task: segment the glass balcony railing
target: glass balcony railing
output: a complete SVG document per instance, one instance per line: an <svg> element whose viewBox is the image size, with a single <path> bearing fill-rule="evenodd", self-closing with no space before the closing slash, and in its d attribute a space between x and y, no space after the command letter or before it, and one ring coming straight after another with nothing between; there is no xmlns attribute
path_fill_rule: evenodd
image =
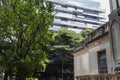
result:
<svg viewBox="0 0 120 80"><path fill-rule="evenodd" d="M97 21L90 19L92 20L84 19L85 22L94 23L100 24L104 24L106 22L101 21Z"/></svg>
<svg viewBox="0 0 120 80"><path fill-rule="evenodd" d="M67 4L68 6L73 7L74 7L82 9L85 9L93 11L97 11L103 13L107 12L103 9L94 8L83 6L85 5L75 5L72 3Z"/></svg>
<svg viewBox="0 0 120 80"><path fill-rule="evenodd" d="M81 5L76 5L72 3L71 3L68 1L62 1L52 0L48 0L51 1L55 4L64 5L65 5L69 7L75 7L81 9L85 9L93 11L97 11L103 13L107 12L103 9L92 8Z"/></svg>
<svg viewBox="0 0 120 80"><path fill-rule="evenodd" d="M73 10L74 13L83 13L83 10Z"/></svg>
<svg viewBox="0 0 120 80"><path fill-rule="evenodd" d="M97 21L93 19L89 20L84 18L80 18L72 17L73 18L69 17L68 17L60 15L56 15L55 17L60 19L61 18L65 18L71 21L76 21L85 22L92 23L100 25L106 23L103 21Z"/></svg>
<svg viewBox="0 0 120 80"><path fill-rule="evenodd" d="M74 14L74 13L78 13L78 14L83 12L83 10L75 10L71 9L71 10L66 8L58 7L57 7L53 10L57 11L69 13Z"/></svg>
<svg viewBox="0 0 120 80"><path fill-rule="evenodd" d="M103 19L105 19L105 16L103 15L99 15L88 13L83 13L83 15L87 15L100 18Z"/></svg>
<svg viewBox="0 0 120 80"><path fill-rule="evenodd" d="M79 24L69 23L71 22L59 21L54 21L53 24L55 25L57 25L61 26L59 25L66 27L79 28L83 28L81 29L86 28L86 25Z"/></svg>
<svg viewBox="0 0 120 80"><path fill-rule="evenodd" d="M76 23L72 21L73 22L69 21L68 22L66 21L56 20L52 23L55 25L60 26L65 25L63 26L75 27L80 28L78 27L83 28L87 28L85 27L89 28L93 28L95 29L101 26L99 25L91 24L91 26L84 24L84 22L82 23Z"/></svg>
<svg viewBox="0 0 120 80"><path fill-rule="evenodd" d="M56 7L54 10L56 11L69 13L73 13L73 11L71 10L65 9L67 8Z"/></svg>
<svg viewBox="0 0 120 80"><path fill-rule="evenodd" d="M70 10L69 8L69 10L66 8L56 7L55 10L56 11L64 12L73 14L76 13L78 14L81 13L84 15L86 15L96 17L103 19L105 19L105 15L99 15L88 13L84 13L83 10Z"/></svg>

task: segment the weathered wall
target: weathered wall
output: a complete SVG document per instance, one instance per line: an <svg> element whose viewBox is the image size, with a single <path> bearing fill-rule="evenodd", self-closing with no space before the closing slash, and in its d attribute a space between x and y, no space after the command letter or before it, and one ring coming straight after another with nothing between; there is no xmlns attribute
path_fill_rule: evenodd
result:
<svg viewBox="0 0 120 80"><path fill-rule="evenodd" d="M91 49L90 50L90 56L91 54L90 58L89 62L90 60L90 66L91 64L90 69L90 73L95 74L99 74L98 71L98 65L97 56L97 52L105 49L106 51L107 61L108 65L107 63L108 67L108 73L111 73L112 71L113 64L111 63L113 63L112 60L113 62L112 57L110 50L110 46L109 42L110 41L106 42L98 46Z"/></svg>
<svg viewBox="0 0 120 80"><path fill-rule="evenodd" d="M120 6L120 0L109 0L110 2L110 8L111 12L116 9L117 9L117 6ZM117 4L117 2L118 2L118 3Z"/></svg>
<svg viewBox="0 0 120 80"><path fill-rule="evenodd" d="M111 36L112 46L114 58L115 62L115 66L120 65L120 23L119 23L115 21L115 23L114 21L112 26L111 24Z"/></svg>
<svg viewBox="0 0 120 80"><path fill-rule="evenodd" d="M106 49L107 62L108 64L107 63L108 67L108 73L111 73L112 71L113 63L112 56L110 50L110 45L108 37L108 36L109 35L105 36L99 39L94 41L88 45L85 49L79 51L74 54L74 68L75 78L76 76L89 75L98 74L98 65L97 56L97 52L102 50L105 49Z"/></svg>
<svg viewBox="0 0 120 80"><path fill-rule="evenodd" d="M75 64L74 68L76 68L74 70L76 71L74 71L76 75L76 76L81 75L88 75L90 71L89 70L89 53L85 53L87 54L84 54L75 58L74 59L74 66Z"/></svg>

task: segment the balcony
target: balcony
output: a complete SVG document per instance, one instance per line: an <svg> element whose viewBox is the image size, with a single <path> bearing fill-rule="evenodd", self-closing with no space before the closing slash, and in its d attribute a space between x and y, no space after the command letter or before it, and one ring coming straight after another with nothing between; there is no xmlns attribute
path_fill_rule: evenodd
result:
<svg viewBox="0 0 120 80"><path fill-rule="evenodd" d="M56 7L54 10L56 11L68 13L72 14L77 13L78 14L83 13L83 10L72 10L65 8L60 7Z"/></svg>
<svg viewBox="0 0 120 80"><path fill-rule="evenodd" d="M90 19L92 20L84 19L85 22L94 23L101 25L105 23L106 22L100 21L96 21L93 19L94 20Z"/></svg>
<svg viewBox="0 0 120 80"><path fill-rule="evenodd" d="M61 19L61 18L65 18L71 21L77 21L82 22L86 22L94 24L101 25L105 23L104 21L97 21L93 19L92 21L92 19L90 20L83 18L70 17L59 15L55 15L55 17Z"/></svg>
<svg viewBox="0 0 120 80"><path fill-rule="evenodd" d="M70 2L64 1L65 2L61 1L53 0L48 0L51 1L55 4L64 5L71 7L75 7L81 9L85 9L93 11L97 11L103 13L105 13L105 10L102 9L92 8L81 5L76 5Z"/></svg>
<svg viewBox="0 0 120 80"><path fill-rule="evenodd" d="M82 76L78 76L77 75L76 80L120 80L120 74L101 74L97 75L90 75Z"/></svg>
<svg viewBox="0 0 120 80"><path fill-rule="evenodd" d="M72 14L74 12L71 10L69 10L65 8L57 7L53 10L61 12L70 13Z"/></svg>
<svg viewBox="0 0 120 80"><path fill-rule="evenodd" d="M50 1L54 3L55 4L64 5L68 2L67 1L63 1L51 0L47 0L45 1Z"/></svg>
<svg viewBox="0 0 120 80"><path fill-rule="evenodd" d="M83 15L86 15L95 17L103 19L105 19L105 16L103 15L98 15L87 13L83 13Z"/></svg>
<svg viewBox="0 0 120 80"><path fill-rule="evenodd" d="M54 21L53 24L59 26L65 27L74 28L82 29L86 28L86 25L79 24L69 23L71 22L59 21Z"/></svg>
<svg viewBox="0 0 120 80"><path fill-rule="evenodd" d="M83 10L73 10L73 13L79 13L77 14L82 13L83 13Z"/></svg>
<svg viewBox="0 0 120 80"><path fill-rule="evenodd" d="M81 7L84 9L88 10L95 11L103 13L107 12L103 9L100 9L87 7L83 5Z"/></svg>
<svg viewBox="0 0 120 80"><path fill-rule="evenodd" d="M82 8L81 10L77 10L73 9L75 10L70 9L72 10L65 8L59 7L55 7L54 11L55 10L56 11L68 13L73 14L77 13L76 14L80 15L83 14L84 15L96 17L101 19L105 19L105 15L99 15L88 13L83 12ZM82 14L80 14L80 13L81 13Z"/></svg>

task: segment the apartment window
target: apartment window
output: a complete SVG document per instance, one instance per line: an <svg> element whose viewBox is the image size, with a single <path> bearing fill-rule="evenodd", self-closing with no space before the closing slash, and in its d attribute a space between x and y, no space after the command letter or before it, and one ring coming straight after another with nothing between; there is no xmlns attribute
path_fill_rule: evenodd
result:
<svg viewBox="0 0 120 80"><path fill-rule="evenodd" d="M103 51L99 51L98 54L98 69L99 73L108 73L107 61L106 52L105 50L101 50Z"/></svg>

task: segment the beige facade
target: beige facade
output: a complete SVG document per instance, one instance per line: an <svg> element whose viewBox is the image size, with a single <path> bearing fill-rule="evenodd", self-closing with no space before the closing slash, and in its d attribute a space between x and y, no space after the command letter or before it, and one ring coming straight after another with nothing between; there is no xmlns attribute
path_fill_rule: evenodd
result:
<svg viewBox="0 0 120 80"><path fill-rule="evenodd" d="M93 39L93 38L91 40L87 39L89 40L86 44L84 40L82 43L84 43L84 47L80 49L80 48L77 47L79 46L75 47L79 49L77 50L73 53L74 59L74 72L75 80L76 80L76 77L79 76L94 75L100 74L98 70L99 69L98 66L98 55L99 53L97 52L104 50L105 50L107 59L107 65L108 73L113 73L114 63L113 61L113 57L111 53L110 44L109 37L108 33L104 33L106 34L102 33L101 35L101 33L97 34L97 37ZM105 31L107 27L104 27L103 25L103 30L102 30L101 29L101 28L96 31L92 31L94 32L90 34L92 35L91 37L94 37L97 31L98 32L105 30L103 31Z"/></svg>

